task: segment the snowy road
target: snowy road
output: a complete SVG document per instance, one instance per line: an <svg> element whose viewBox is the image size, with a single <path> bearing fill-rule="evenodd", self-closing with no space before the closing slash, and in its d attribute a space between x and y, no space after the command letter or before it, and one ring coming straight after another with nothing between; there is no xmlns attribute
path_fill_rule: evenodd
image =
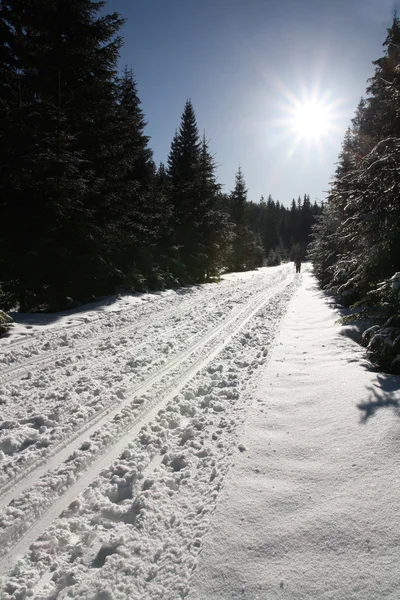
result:
<svg viewBox="0 0 400 600"><path fill-rule="evenodd" d="M224 482L210 529L202 543L202 551L189 585L188 600L400 600L400 516L398 508L400 477L399 429L400 377L376 372L366 360L364 349L342 333L351 327L341 328L338 315L306 269L302 276L302 283L293 298L279 333L279 341L272 350L267 368L260 370L252 408L240 433L246 441L246 452L238 455Z"/></svg>
<svg viewBox="0 0 400 600"><path fill-rule="evenodd" d="M190 574L196 562L224 477L238 449L238 431L252 402L251 388L258 376L257 369L266 362L281 319L300 280L294 277L291 264L280 267L227 277L223 282L181 291L127 298L89 310L59 316L58 320L41 324L33 320L26 331L21 324L10 338L0 341L0 551L1 599L80 597L101 600L122 599L184 598Z"/></svg>

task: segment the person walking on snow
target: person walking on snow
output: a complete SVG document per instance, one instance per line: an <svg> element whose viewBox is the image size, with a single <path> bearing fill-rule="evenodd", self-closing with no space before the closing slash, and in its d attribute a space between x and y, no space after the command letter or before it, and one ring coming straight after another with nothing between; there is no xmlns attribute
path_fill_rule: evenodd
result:
<svg viewBox="0 0 400 600"><path fill-rule="evenodd" d="M300 273L301 271L301 259L298 257L297 257L294 262L296 269L296 273Z"/></svg>

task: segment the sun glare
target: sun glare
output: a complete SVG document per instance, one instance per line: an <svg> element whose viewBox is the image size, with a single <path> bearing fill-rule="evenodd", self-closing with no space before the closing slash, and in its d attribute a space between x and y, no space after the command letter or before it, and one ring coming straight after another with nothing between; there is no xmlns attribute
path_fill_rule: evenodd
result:
<svg viewBox="0 0 400 600"><path fill-rule="evenodd" d="M300 139L318 139L328 134L331 123L331 117L329 107L321 102L309 101L303 104L299 104L293 108L292 122L292 126L295 133Z"/></svg>
<svg viewBox="0 0 400 600"><path fill-rule="evenodd" d="M315 83L308 88L304 84L300 84L297 90L290 89L284 85L280 85L281 98L277 98L278 116L274 121L276 135L287 141L288 157L294 156L299 147L305 159L317 156L320 161L324 160L325 152L332 143L336 144L343 131L343 111L344 101L340 98L334 98L330 90L323 90Z"/></svg>

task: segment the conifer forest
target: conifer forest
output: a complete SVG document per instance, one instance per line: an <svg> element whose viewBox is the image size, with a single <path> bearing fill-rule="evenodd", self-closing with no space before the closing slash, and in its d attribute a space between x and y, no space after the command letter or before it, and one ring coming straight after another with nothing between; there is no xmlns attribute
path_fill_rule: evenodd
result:
<svg viewBox="0 0 400 600"><path fill-rule="evenodd" d="M119 33L124 21L118 13L104 14L105 3L87 0L2 0L0 6L0 215L0 307L5 310L35 311L60 310L118 291L156 290L216 280L223 271L253 269L262 265L276 265L296 254L305 255L312 226L322 209L305 194L293 201L289 207L269 196L256 201L248 200L244 173L237 167L234 190L225 191L217 179L217 161L206 135L200 136L194 108L190 100L182 99L183 111L165 164L155 164L134 74L130 66L120 71L119 58L123 41ZM386 147L396 154L396 142L391 140ZM382 145L373 152L380 154L384 151ZM377 170L390 168L387 162ZM335 203L330 201L327 215Z"/></svg>
<svg viewBox="0 0 400 600"><path fill-rule="evenodd" d="M363 332L363 340L371 355L383 369L400 374L400 365L398 358L400 347L400 173L400 21L396 14L383 45L384 49L383 56L374 61L374 72L369 80L365 98L361 98L350 127L346 132L328 198L314 228L309 254L314 266L314 272L323 288L336 295L345 306L351 306L357 310L352 316L364 320L369 327Z"/></svg>

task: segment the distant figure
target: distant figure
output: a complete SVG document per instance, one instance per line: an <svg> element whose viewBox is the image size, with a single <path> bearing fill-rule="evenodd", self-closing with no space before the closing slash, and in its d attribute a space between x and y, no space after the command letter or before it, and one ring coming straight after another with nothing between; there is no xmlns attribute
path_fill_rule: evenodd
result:
<svg viewBox="0 0 400 600"><path fill-rule="evenodd" d="M301 259L297 257L294 262L295 264L296 269L296 273L300 273L301 271Z"/></svg>

